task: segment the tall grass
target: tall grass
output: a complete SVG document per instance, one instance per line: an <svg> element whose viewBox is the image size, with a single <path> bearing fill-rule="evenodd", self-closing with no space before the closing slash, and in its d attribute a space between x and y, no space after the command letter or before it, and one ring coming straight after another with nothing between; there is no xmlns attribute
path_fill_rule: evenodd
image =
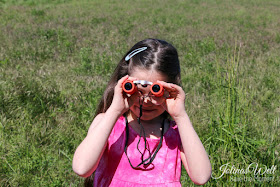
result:
<svg viewBox="0 0 280 187"><path fill-rule="evenodd" d="M251 178L254 182L254 183L265 187L268 184L261 181L255 180L255 176L251 173L243 176L241 175L234 176L233 174L224 176L221 180L214 180L224 172L220 170L221 166L228 164L236 168L245 170L250 164L255 163L262 167L264 165L271 166L276 164L272 155L272 159L268 160L258 157L257 152L265 143L265 139L254 139L255 132L256 133L250 120L254 117L250 112L252 106L249 99L245 95L246 90L243 84L239 79L240 65L239 67L240 57L240 48L235 47L232 55L228 57L226 68L224 72L221 71L221 67L217 66L217 73L220 74L219 97L224 104L222 105L216 106L212 102L211 106L214 113L211 114L211 121L209 124L209 132L207 140L204 142L208 147L210 157L213 164L213 177L212 184L220 185L231 185L236 176L242 178L238 185L245 185L249 182L243 181L243 177ZM275 145L269 148L273 156L275 154L274 150ZM269 183L271 185L278 183L275 180ZM264 175L260 177L268 177L268 175Z"/></svg>
<svg viewBox="0 0 280 187"><path fill-rule="evenodd" d="M0 0L0 158L0 186L82 186L83 180L74 174L71 167L72 157L76 148L85 136L93 118L96 107L110 76L119 60L134 43L148 37L164 39L170 42L178 49L182 73L182 85L187 95L186 106L188 114L210 157L213 170L212 178L205 186L279 186L279 168L272 174L267 173L260 176L264 178L275 177L270 181L258 181L252 173L244 174L226 174L218 178L222 174L221 167L226 164L245 170L251 163L258 164L258 168L279 166L280 138L279 140L280 98L279 74L280 66L280 36L278 32L280 28L280 4L278 0L260 1L227 0L223 1L214 0L160 1L102 1L30 0L14 1ZM181 180L183 186L195 186L183 169ZM251 181L245 181L243 176L256 179Z"/></svg>
<svg viewBox="0 0 280 187"><path fill-rule="evenodd" d="M253 98L255 93L250 93L246 87L247 80L242 80L242 67L240 57L242 50L242 45L236 43L234 48L227 53L226 62L216 58L214 62L215 72L213 85L210 85L212 81L207 79L209 93L212 92L209 86L215 87L209 99L208 107L210 108L208 126L202 134L203 143L210 157L213 169L211 180L206 186L247 186L251 185L266 186L277 186L279 183L279 172L277 168L279 164L279 142L275 141L275 137L279 135L279 117L276 117L270 127L271 131L265 133L267 137L260 136L258 127L256 130L255 118L256 114L252 109L254 106ZM183 178L182 183L187 186L194 186L189 179ZM245 174L239 174L240 169L246 170L249 166L250 171ZM267 170L274 169L273 175ZM256 169L262 174L252 172ZM225 168L229 169L224 173ZM265 155L263 151L267 151Z"/></svg>

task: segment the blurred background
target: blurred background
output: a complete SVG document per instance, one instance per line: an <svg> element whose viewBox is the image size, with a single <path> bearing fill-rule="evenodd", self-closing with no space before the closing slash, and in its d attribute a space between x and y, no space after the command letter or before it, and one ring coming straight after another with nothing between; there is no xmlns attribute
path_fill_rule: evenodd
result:
<svg viewBox="0 0 280 187"><path fill-rule="evenodd" d="M127 0L123 1L111 0L80 0L0 0L0 186L83 186L83 180L72 171L72 158L76 148L84 138L93 119L96 108L112 72L121 58L136 42L148 38L156 38L168 41L178 49L182 73L182 85L187 95L186 104L187 112L210 158L213 170L212 177L205 186L279 186L280 182L279 162L280 142L280 94L280 0L166 0ZM250 166L262 172L255 174L251 172L246 174L230 173L222 175L221 166L227 164L228 168L246 169ZM181 180L183 186L195 186L183 168ZM267 172L274 167L274 172Z"/></svg>

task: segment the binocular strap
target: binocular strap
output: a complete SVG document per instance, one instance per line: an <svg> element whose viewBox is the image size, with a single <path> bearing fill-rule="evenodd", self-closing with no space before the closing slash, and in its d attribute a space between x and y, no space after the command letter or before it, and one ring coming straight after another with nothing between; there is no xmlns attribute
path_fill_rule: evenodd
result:
<svg viewBox="0 0 280 187"><path fill-rule="evenodd" d="M142 165L143 165L146 167L150 165L155 158L158 152L162 145L164 130L164 118L163 120L161 128L162 129L160 141L153 155L151 153L149 146L149 144L147 148L147 142L144 128L142 124L141 123L140 119L142 115L142 105L140 105L140 114L138 119L138 123L139 123L141 127L141 131L139 137L138 143L137 144L137 148L141 155L141 159L142 161L137 166L133 166L127 154L127 149L129 137L129 128L128 123L127 116L125 116L126 124L126 139L125 144L124 151L127 157L131 167L134 169L142 169L138 167ZM143 135L145 146L144 152L142 153L139 148L139 144L141 139L141 136L143 130ZM149 152L149 157L146 159L144 159L144 154L146 150Z"/></svg>

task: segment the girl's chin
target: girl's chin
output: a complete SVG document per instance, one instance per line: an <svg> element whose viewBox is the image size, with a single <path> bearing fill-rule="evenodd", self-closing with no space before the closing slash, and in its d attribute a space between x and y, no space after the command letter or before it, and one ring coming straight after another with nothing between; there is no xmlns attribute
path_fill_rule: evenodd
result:
<svg viewBox="0 0 280 187"><path fill-rule="evenodd" d="M142 109L142 116L145 116L143 115L148 116L146 115L150 116L154 116L152 115L158 112L157 111L156 109ZM140 107L139 109L137 106L136 111L137 116L139 116L140 112Z"/></svg>
<svg viewBox="0 0 280 187"><path fill-rule="evenodd" d="M155 110L151 109L153 110L147 109L149 110L145 109L142 109L142 113L148 113L155 112ZM139 110L140 112L140 109Z"/></svg>
<svg viewBox="0 0 280 187"><path fill-rule="evenodd" d="M146 115L144 114L141 116L141 120L148 121L149 121L155 118L155 116L150 115Z"/></svg>
<svg viewBox="0 0 280 187"><path fill-rule="evenodd" d="M162 111L162 112L156 109L150 109L152 110L148 109L149 110L142 109L142 113L141 120L151 120L161 115L164 111ZM140 112L140 108L136 107L135 106L134 110L131 110L134 114L136 117L139 117Z"/></svg>

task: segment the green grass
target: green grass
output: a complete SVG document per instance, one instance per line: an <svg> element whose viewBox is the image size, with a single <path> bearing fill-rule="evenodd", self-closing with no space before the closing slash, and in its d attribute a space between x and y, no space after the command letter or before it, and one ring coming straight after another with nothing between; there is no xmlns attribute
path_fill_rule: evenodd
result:
<svg viewBox="0 0 280 187"><path fill-rule="evenodd" d="M280 86L279 82L280 62L280 7L280 2L276 0L250 0L222 1L218 0L156 1L111 1L31 0L12 1L0 0L0 157L0 186L82 186L83 180L74 174L71 167L72 158L76 148L83 139L93 118L96 107L108 80L117 63L132 45L145 38L159 38L169 41L178 49L181 65L183 87L187 95L186 108L196 130L210 156L213 169L213 178L221 175L220 167L224 164L233 165L240 169L246 168L252 163L257 163L262 168L275 166L279 167L280 140L279 136L280 106ZM279 186L280 174L278 167L274 174L265 174L260 177L274 177L273 181L233 181L235 177L254 177L254 174L226 174L218 179L212 178L205 186ZM180 181L185 186L194 186L184 170Z"/></svg>

